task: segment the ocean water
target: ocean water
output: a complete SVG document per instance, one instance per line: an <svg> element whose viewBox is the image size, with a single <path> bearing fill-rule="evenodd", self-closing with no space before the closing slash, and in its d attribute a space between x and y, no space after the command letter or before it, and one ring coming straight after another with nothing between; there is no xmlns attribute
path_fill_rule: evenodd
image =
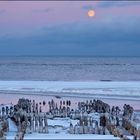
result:
<svg viewBox="0 0 140 140"><path fill-rule="evenodd" d="M139 81L140 79L140 57L0 57L0 80L39 80L60 81L82 81L103 80L122 81Z"/></svg>

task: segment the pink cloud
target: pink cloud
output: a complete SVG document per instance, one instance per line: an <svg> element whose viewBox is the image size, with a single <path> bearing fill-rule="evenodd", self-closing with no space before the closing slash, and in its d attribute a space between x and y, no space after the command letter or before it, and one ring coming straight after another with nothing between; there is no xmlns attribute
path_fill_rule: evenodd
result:
<svg viewBox="0 0 140 140"><path fill-rule="evenodd" d="M97 1L96 2L92 1L75 1L77 2L71 1L65 1L67 2L61 1L32 1L1 1L0 4L0 9L4 9L6 12L5 16L0 16L0 26L6 30L15 30L13 29L22 30L30 30L33 28L39 28L43 26L48 26L52 25L69 23L73 23L82 22L80 23L87 22L94 22L99 20L104 19L109 16L140 16L140 6L132 5L133 6L130 5L126 7L117 7L103 8L96 7ZM87 13L88 9L84 10L82 7L86 5L90 5L94 8L95 7L96 16L92 19L87 16ZM42 12L46 10L46 9L50 9L46 12ZM35 10L38 11L43 11L41 12L35 12Z"/></svg>

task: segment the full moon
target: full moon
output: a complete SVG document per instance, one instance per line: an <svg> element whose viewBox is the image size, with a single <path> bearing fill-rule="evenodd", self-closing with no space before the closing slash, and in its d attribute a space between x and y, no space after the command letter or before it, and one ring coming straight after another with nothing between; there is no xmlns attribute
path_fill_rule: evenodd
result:
<svg viewBox="0 0 140 140"><path fill-rule="evenodd" d="M93 10L89 10L88 13L89 18L90 17L94 17L95 15L95 11Z"/></svg>

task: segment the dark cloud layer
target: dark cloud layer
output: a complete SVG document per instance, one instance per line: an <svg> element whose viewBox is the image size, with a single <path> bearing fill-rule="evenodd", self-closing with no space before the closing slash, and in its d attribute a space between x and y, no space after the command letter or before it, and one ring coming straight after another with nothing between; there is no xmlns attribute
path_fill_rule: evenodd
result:
<svg viewBox="0 0 140 140"><path fill-rule="evenodd" d="M87 23L84 24L80 23L60 25L52 27L44 27L39 31L28 37L22 37L8 38L10 39L5 38L0 40L0 55L59 55L66 56L70 55L81 56L140 56L140 29L138 28L140 21L140 17L118 17L114 18L110 17L109 20L103 20L99 22L95 22L91 24Z"/></svg>
<svg viewBox="0 0 140 140"><path fill-rule="evenodd" d="M135 5L136 6L140 5L140 2L138 1L123 1L119 0L121 1L104 1L100 2L100 0L97 4L96 7L108 8L113 7L122 7L131 6Z"/></svg>

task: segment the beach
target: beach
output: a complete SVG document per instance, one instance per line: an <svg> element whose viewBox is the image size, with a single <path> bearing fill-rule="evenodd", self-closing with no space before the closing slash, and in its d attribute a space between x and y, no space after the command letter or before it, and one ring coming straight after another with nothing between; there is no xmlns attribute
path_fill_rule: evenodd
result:
<svg viewBox="0 0 140 140"><path fill-rule="evenodd" d="M139 104L140 98L140 82L126 81L128 82L113 82L89 81L88 82L74 81L66 82L68 81L0 81L0 92L1 102L9 102L7 103L15 102L15 99L18 100L18 98L26 97L35 98L37 97L38 99L43 100L44 96L46 98L69 98L76 101L75 99L80 100L97 99L101 99L106 101L112 105L115 105L120 104L122 109L123 104L126 103L130 103L137 110L139 110L140 102Z"/></svg>

